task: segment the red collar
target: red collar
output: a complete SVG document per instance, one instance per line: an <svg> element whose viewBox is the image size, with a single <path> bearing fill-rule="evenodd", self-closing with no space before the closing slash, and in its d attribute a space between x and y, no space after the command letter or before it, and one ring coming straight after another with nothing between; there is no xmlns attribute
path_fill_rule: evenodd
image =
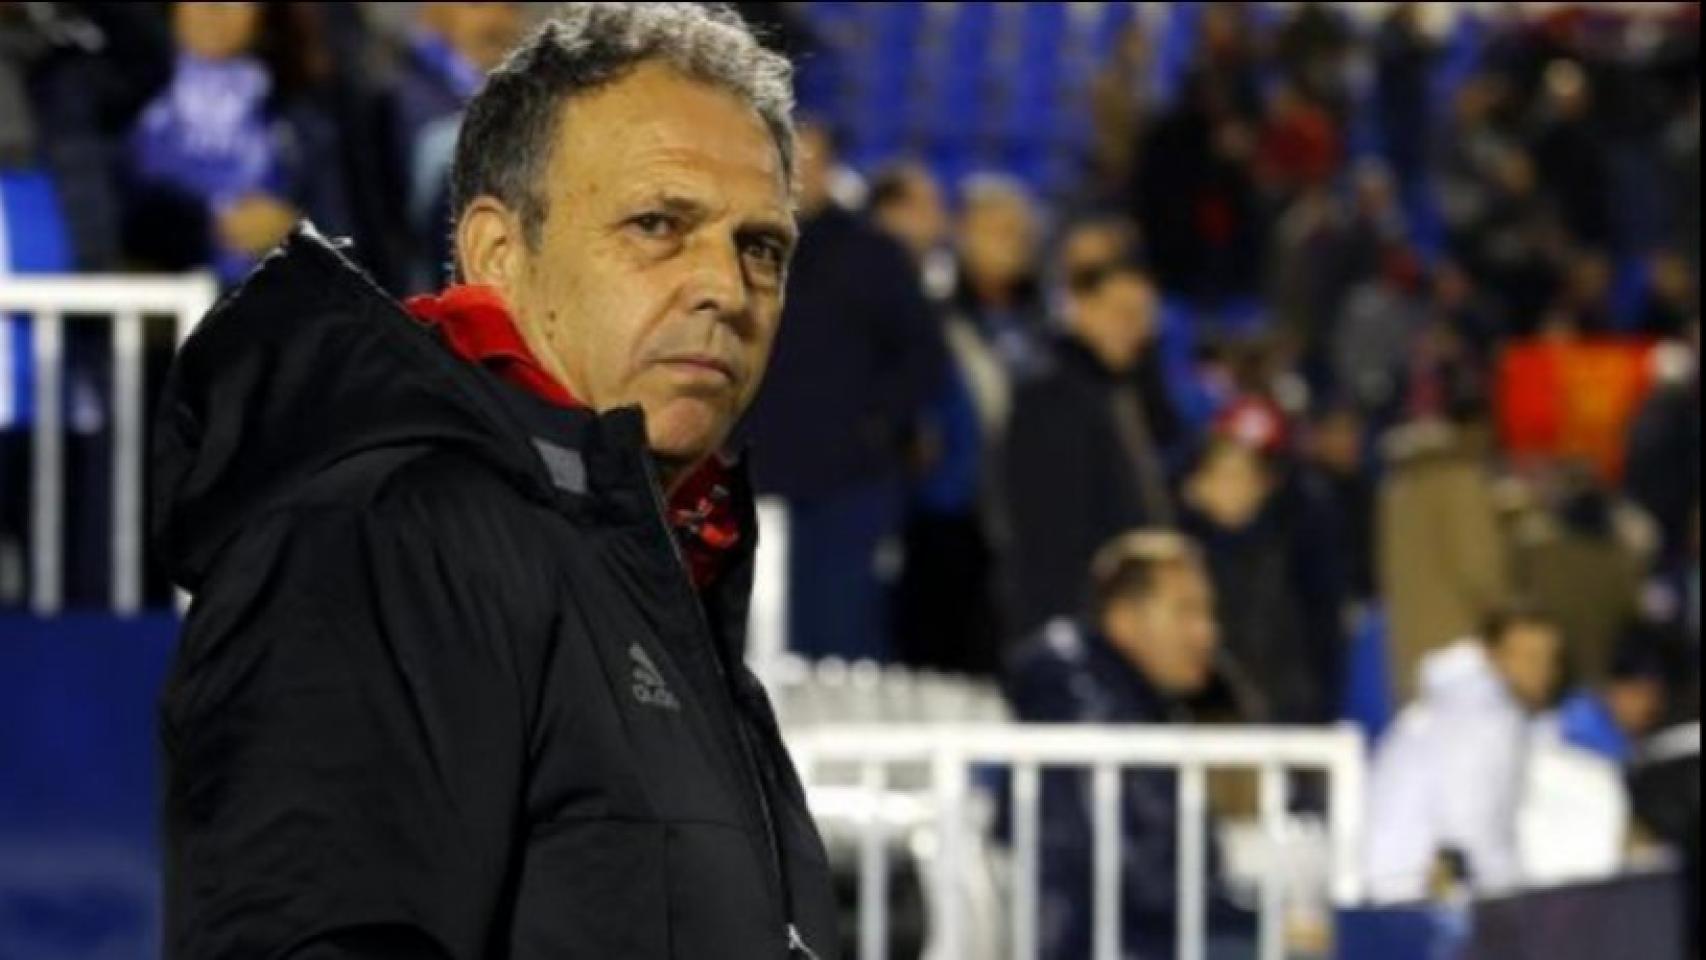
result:
<svg viewBox="0 0 1706 960"><path fill-rule="evenodd" d="M532 354L518 330L501 295L493 287L478 285L455 285L438 295L419 295L404 302L409 314L436 330L455 355L483 367L503 379L552 404L568 408L585 407ZM731 474L721 457L713 456L686 478L670 498L669 519L681 545L695 586L702 590L716 581L741 538L740 522L731 502Z"/></svg>

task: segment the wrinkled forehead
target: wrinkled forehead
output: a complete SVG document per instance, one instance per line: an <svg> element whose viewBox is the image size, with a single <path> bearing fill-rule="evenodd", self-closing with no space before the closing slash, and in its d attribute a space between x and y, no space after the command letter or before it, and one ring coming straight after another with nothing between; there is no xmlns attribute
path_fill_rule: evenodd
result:
<svg viewBox="0 0 1706 960"><path fill-rule="evenodd" d="M554 193L570 190L600 197L667 188L702 195L716 194L721 201L744 208L769 207L783 212L791 208L791 193L779 143L757 110L730 92L683 75L664 65L644 64L613 83L562 103L556 140L549 168Z"/></svg>

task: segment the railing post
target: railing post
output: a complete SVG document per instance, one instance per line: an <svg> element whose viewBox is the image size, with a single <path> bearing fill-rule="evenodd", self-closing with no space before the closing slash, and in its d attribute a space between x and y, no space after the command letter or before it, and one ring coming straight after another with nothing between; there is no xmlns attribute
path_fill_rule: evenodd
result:
<svg viewBox="0 0 1706 960"><path fill-rule="evenodd" d="M1120 768L1108 763L1095 764L1092 775L1093 901L1093 952L1096 960L1120 960L1122 923L1120 876L1121 849L1123 842L1120 820Z"/></svg>
<svg viewBox="0 0 1706 960"><path fill-rule="evenodd" d="M1339 740L1330 762L1330 801L1329 820L1332 850L1333 876L1332 891L1335 907L1359 906L1364 896L1361 865L1363 828L1366 811L1366 770L1365 747L1361 734L1354 726L1343 724L1338 729Z"/></svg>
<svg viewBox="0 0 1706 960"><path fill-rule="evenodd" d="M1179 907L1177 920L1178 960L1205 960L1206 938L1207 815L1208 811L1206 773L1200 763L1186 762L1179 772L1178 826L1179 834L1177 893Z"/></svg>
<svg viewBox="0 0 1706 960"><path fill-rule="evenodd" d="M1013 960L1034 960L1037 948L1039 846L1040 842L1040 809L1041 779L1038 764L1020 761L1013 769L1013 800L1014 856L1012 886L1013 900Z"/></svg>
<svg viewBox="0 0 1706 960"><path fill-rule="evenodd" d="M1259 773L1259 816L1268 854L1260 889L1259 942L1259 960L1285 960L1285 887L1283 873L1283 844L1288 807L1287 770L1272 762L1261 765Z"/></svg>
<svg viewBox="0 0 1706 960"><path fill-rule="evenodd" d="M142 493L143 485L144 407L143 363L144 341L143 316L137 311L122 311L114 314L111 331L113 374L112 420L113 459L111 531L112 607L119 616L134 616L142 607L143 519Z"/></svg>
<svg viewBox="0 0 1706 960"><path fill-rule="evenodd" d="M773 689L777 665L787 653L790 641L788 630L789 563L791 534L787 504L779 498L760 498L756 506L759 534L754 563L753 591L750 604L747 661L754 673L767 688Z"/></svg>
<svg viewBox="0 0 1706 960"><path fill-rule="evenodd" d="M34 429L32 437L31 540L31 608L38 617L58 614L63 602L64 443L64 323L60 312L43 309L36 314L31 326L34 385Z"/></svg>
<svg viewBox="0 0 1706 960"><path fill-rule="evenodd" d="M939 913L934 919L932 960L965 960L965 936L961 911L959 879L962 875L963 828L967 795L967 771L964 753L952 737L944 736L937 744L932 762L936 793L938 837L937 849L936 904Z"/></svg>
<svg viewBox="0 0 1706 960"><path fill-rule="evenodd" d="M887 960L889 939L888 920L888 889L887 834L883 803L887 788L886 766L879 760L867 760L862 764L861 789L864 800L860 856L859 902L860 960Z"/></svg>

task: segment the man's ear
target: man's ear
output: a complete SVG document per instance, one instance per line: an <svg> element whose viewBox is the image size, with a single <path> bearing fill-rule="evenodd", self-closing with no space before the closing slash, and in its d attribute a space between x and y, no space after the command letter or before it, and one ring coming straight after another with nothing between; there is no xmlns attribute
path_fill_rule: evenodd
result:
<svg viewBox="0 0 1706 960"><path fill-rule="evenodd" d="M493 197L481 196L472 201L463 211L455 230L456 260L463 283L494 286L507 294L520 279L526 245L520 218L500 201Z"/></svg>

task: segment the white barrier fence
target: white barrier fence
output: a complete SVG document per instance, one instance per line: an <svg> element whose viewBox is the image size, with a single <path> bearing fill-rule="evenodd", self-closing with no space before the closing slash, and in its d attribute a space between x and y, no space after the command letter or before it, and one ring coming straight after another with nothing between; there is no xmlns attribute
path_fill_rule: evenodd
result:
<svg viewBox="0 0 1706 960"><path fill-rule="evenodd" d="M39 616L57 613L63 605L63 540L67 507L65 467L65 404L66 372L65 325L68 318L106 318L109 322L113 375L110 403L112 444L111 521L111 610L124 616L139 613L143 600L144 506L142 502L145 420L149 405L144 383L145 321L151 317L170 317L180 344L215 301L218 287L207 276L0 276L0 317L21 313L28 317L33 385L30 503L30 606Z"/></svg>
<svg viewBox="0 0 1706 960"><path fill-rule="evenodd" d="M1355 729L1312 731L1270 728L1030 726L986 724L971 726L825 726L793 731L788 740L817 812L853 817L859 833L859 960L886 958L889 940L889 882L894 806L920 808L930 858L926 890L929 960L988 960L993 938L973 938L962 896L971 876L967 852L980 840L971 821L973 767L996 766L1009 768L1014 848L1005 939L1014 960L1033 960L1037 950L1041 787L1043 769L1074 768L1089 772L1093 839L1093 960L1121 959L1121 772L1133 768L1165 768L1178 774L1178 960L1205 960L1207 945L1208 891L1209 771L1244 769L1257 773L1261 831L1277 850L1288 817L1290 773L1314 771L1326 774L1331 902L1351 906L1363 897L1358 852L1364 806L1364 744ZM1261 874L1257 955L1263 960L1281 960L1285 956L1284 871L1269 868ZM924 770L924 790L898 794L890 790L901 769Z"/></svg>

